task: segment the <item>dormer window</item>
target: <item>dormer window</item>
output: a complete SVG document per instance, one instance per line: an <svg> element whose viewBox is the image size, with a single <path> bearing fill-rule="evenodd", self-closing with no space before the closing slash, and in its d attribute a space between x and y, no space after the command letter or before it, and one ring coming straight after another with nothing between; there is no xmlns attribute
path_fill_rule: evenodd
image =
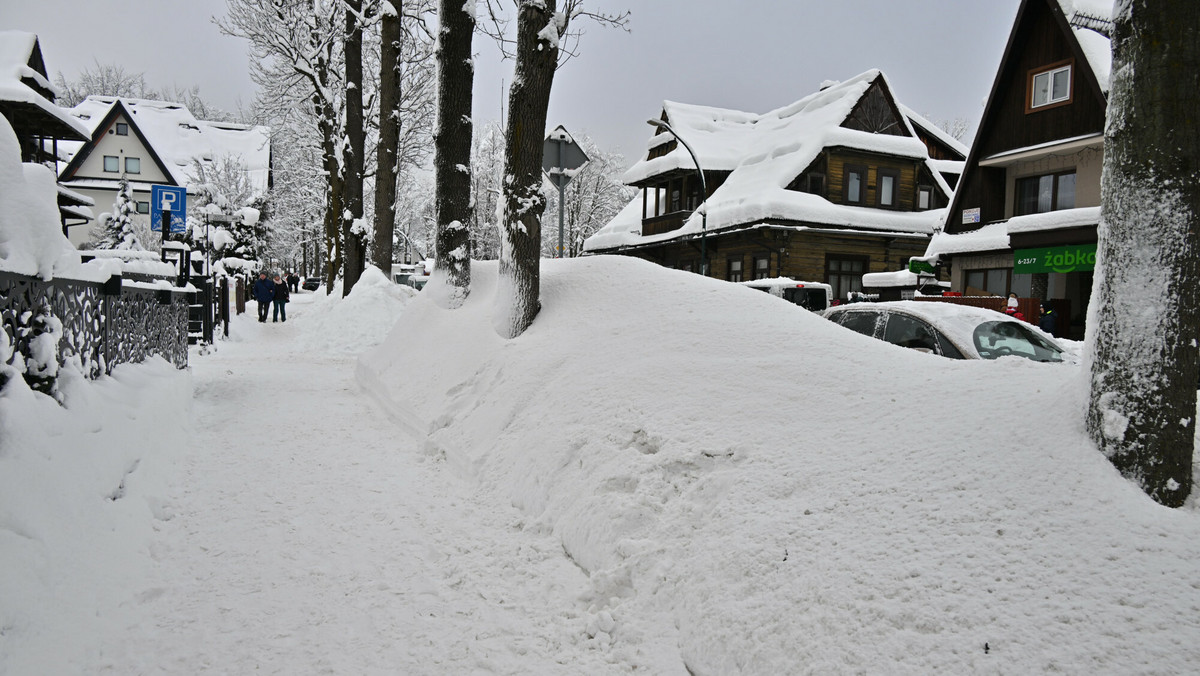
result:
<svg viewBox="0 0 1200 676"><path fill-rule="evenodd" d="M1053 64L1044 68L1030 71L1029 76L1027 103L1027 112L1031 112L1070 103L1072 99L1072 61Z"/></svg>

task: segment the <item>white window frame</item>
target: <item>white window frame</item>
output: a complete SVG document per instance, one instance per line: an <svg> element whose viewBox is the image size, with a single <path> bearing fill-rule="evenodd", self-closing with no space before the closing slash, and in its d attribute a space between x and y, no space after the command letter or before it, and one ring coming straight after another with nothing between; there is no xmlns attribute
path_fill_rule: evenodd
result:
<svg viewBox="0 0 1200 676"><path fill-rule="evenodd" d="M1073 84L1072 63L1068 63L1064 65L1054 67L1034 73L1030 76L1030 110L1035 110L1071 101ZM1054 83L1058 75L1064 75L1066 79L1065 93L1057 98L1054 95ZM1038 80L1045 78L1046 87L1045 92L1046 100L1038 102Z"/></svg>

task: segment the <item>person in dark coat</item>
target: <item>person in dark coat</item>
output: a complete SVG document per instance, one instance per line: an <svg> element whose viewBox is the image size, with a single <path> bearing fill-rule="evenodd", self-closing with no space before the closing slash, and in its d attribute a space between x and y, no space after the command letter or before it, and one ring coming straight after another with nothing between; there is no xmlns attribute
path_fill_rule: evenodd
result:
<svg viewBox="0 0 1200 676"><path fill-rule="evenodd" d="M286 280L291 292L298 292L299 286L300 278L294 271L288 273Z"/></svg>
<svg viewBox="0 0 1200 676"><path fill-rule="evenodd" d="M1053 335L1056 327L1056 319L1057 315L1052 309L1043 307L1042 308L1042 314L1039 323L1039 328L1040 328L1047 333Z"/></svg>
<svg viewBox="0 0 1200 676"><path fill-rule="evenodd" d="M273 317L272 322L278 322L282 317L282 321L286 322L286 304L290 299L290 292L287 284L277 275L274 279L273 301L274 305Z"/></svg>
<svg viewBox="0 0 1200 676"><path fill-rule="evenodd" d="M258 319L260 323L266 321L271 302L274 300L275 286L267 277L265 272L260 272L259 277L255 282L252 289L253 295L258 304Z"/></svg>

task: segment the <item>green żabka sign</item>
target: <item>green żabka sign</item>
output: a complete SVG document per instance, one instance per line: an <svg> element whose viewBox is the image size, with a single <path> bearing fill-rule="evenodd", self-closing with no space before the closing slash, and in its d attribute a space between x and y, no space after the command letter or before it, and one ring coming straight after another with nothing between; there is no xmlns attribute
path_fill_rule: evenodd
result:
<svg viewBox="0 0 1200 676"><path fill-rule="evenodd" d="M1015 250L1014 255L1014 264L1013 273L1018 274L1081 272L1094 270L1097 247L1095 243L1078 245Z"/></svg>

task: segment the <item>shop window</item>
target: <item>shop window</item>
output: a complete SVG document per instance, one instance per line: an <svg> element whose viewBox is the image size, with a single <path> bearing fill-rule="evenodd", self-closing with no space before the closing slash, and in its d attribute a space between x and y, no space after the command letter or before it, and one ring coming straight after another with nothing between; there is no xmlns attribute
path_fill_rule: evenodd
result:
<svg viewBox="0 0 1200 676"><path fill-rule="evenodd" d="M119 157L115 156L103 156L103 172L118 173L120 170L120 166Z"/></svg>
<svg viewBox="0 0 1200 676"><path fill-rule="evenodd" d="M1076 174L1073 169L1063 172L1021 178L1016 180L1016 195L1015 216L1075 208Z"/></svg>
<svg viewBox="0 0 1200 676"><path fill-rule="evenodd" d="M140 174L140 158L132 157L125 157L125 172L131 174Z"/></svg>
<svg viewBox="0 0 1200 676"><path fill-rule="evenodd" d="M1072 99L1072 61L1056 63L1040 69L1030 70L1029 75L1027 101L1027 112L1068 104Z"/></svg>
<svg viewBox="0 0 1200 676"><path fill-rule="evenodd" d="M738 257L737 259L728 259L727 264L727 281L736 282L744 281L743 270L743 261Z"/></svg>
<svg viewBox="0 0 1200 676"><path fill-rule="evenodd" d="M826 283L831 285L834 299L848 300L850 292L862 292L862 276L867 270L868 260L864 257L837 256L831 255L826 258Z"/></svg>
<svg viewBox="0 0 1200 676"><path fill-rule="evenodd" d="M844 193L843 198L845 203L850 204L861 204L865 201L867 168L865 166L849 165L845 165Z"/></svg>
<svg viewBox="0 0 1200 676"><path fill-rule="evenodd" d="M982 269L966 271L966 287L965 294L970 295L983 295L1006 296L1009 292L1010 269L1002 268L998 269Z"/></svg>

